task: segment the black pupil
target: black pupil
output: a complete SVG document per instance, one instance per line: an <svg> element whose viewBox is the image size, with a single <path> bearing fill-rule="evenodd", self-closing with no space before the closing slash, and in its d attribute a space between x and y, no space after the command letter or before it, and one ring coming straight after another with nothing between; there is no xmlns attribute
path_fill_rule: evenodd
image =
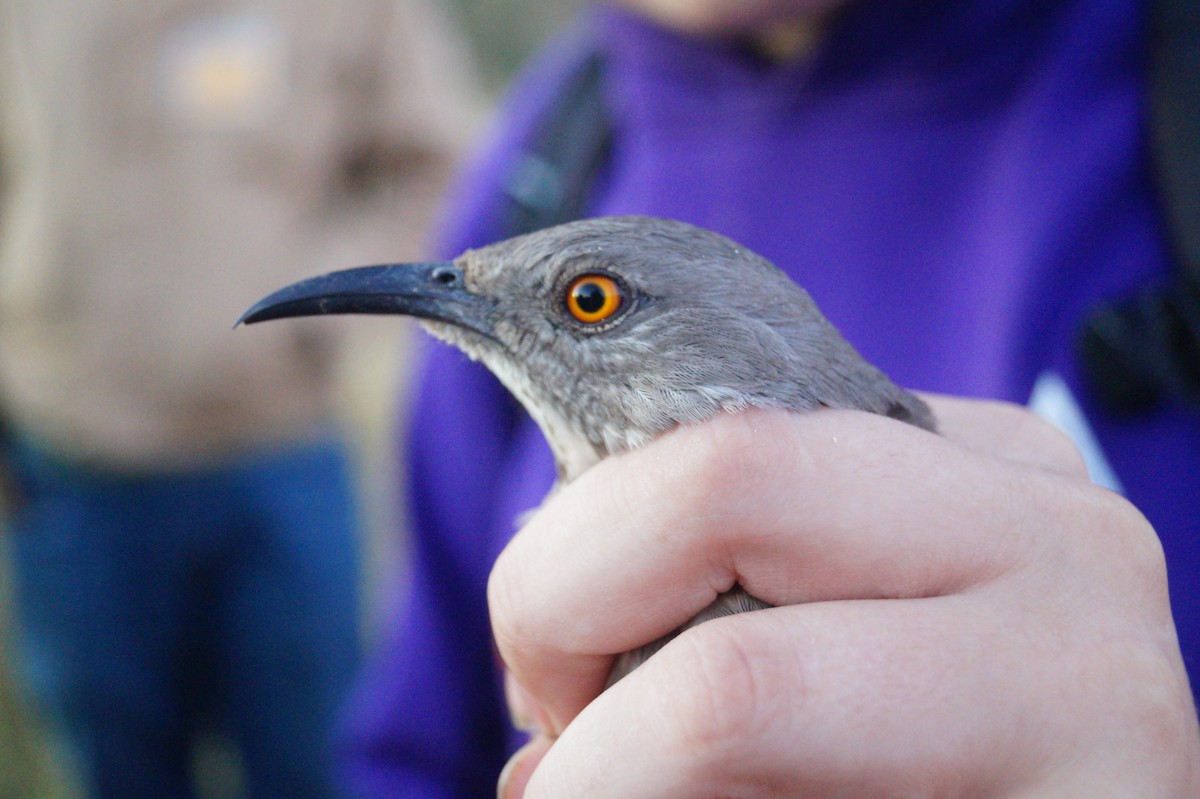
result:
<svg viewBox="0 0 1200 799"><path fill-rule="evenodd" d="M585 283L578 286L574 292L576 302L581 311L588 314L594 314L602 309L606 300L606 294L603 288L594 283Z"/></svg>

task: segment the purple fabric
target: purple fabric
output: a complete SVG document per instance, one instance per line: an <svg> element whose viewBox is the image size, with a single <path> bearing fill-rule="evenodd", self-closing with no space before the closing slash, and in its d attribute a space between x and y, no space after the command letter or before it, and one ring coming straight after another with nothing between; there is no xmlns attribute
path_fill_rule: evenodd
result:
<svg viewBox="0 0 1200 799"><path fill-rule="evenodd" d="M680 39L617 9L596 8L583 28L608 55L607 96L616 130L615 151L592 210L597 214L644 213L678 218L722 232L776 262L807 288L852 342L902 384L925 390L1025 401L1039 372L1055 369L1073 386L1128 494L1158 529L1168 554L1177 620L1193 678L1200 670L1200 525L1193 500L1200 488L1200 420L1172 407L1136 419L1117 419L1091 406L1079 382L1069 342L1083 308L1165 273L1164 246L1144 154L1141 8L1137 2L983 0L943 3L894 0L856 4L841 18L814 59L794 66L770 67L743 50ZM391 637L364 676L346 726L345 773L356 795L465 797L490 792L504 756L519 740L506 723L485 608L486 576L519 511L536 505L553 480L553 462L535 427L483 369L445 346L427 348L406 456L414 534L412 587ZM523 138L544 112L550 94L585 46L579 36L549 49L518 84L488 146L458 189L443 241L447 255L503 237L500 186Z"/></svg>

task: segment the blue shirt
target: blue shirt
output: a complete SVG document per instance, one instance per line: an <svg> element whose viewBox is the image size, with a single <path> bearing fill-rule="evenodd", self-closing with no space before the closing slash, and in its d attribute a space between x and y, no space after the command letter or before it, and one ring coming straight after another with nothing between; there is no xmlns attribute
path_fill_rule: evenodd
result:
<svg viewBox="0 0 1200 799"><path fill-rule="evenodd" d="M605 97L615 130L614 149L590 208L594 214L642 213L676 218L719 231L775 262L803 285L854 346L901 384L918 389L1025 402L1039 374L1057 373L1075 394L1127 495L1153 523L1165 543L1178 630L1194 682L1200 670L1200 524L1194 499L1200 492L1200 418L1170 405L1128 419L1111 415L1092 403L1079 377L1071 339L1086 308L1167 274L1166 246L1147 161L1142 7L1135 1L966 0L945 3L894 0L851 4L810 59L782 65L768 63L742 47L681 38L616 8L593 8L579 36L563 38L540 57L518 83L484 151L459 186L443 240L446 256L505 237L503 184L557 87L590 46L606 54ZM426 350L406 448L413 538L411 588L390 637L365 675L347 722L345 776L361 795L471 797L491 792L505 754L517 740L506 722L486 611L485 584L493 560L513 532L515 516L538 503L554 478L553 462L538 430L488 373L449 348L432 344Z"/></svg>

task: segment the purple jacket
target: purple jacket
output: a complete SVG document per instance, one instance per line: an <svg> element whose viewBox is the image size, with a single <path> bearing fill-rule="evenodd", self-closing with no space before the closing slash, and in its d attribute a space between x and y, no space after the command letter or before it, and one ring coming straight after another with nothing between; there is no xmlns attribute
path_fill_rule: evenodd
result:
<svg viewBox="0 0 1200 799"><path fill-rule="evenodd" d="M556 87L589 45L607 55L606 97L615 129L614 151L590 209L596 214L641 213L673 217L720 231L774 261L805 286L849 340L900 384L920 389L1025 402L1039 374L1055 371L1071 387L1124 490L1155 525L1166 547L1179 634L1195 680L1200 667L1200 421L1175 407L1124 420L1093 406L1079 380L1071 342L1079 318L1092 301L1122 293L1168 270L1145 153L1142 15L1138 0L964 0L942 3L865 1L849 7L812 60L787 66L768 66L746 51L681 39L614 8L591 11L584 38L562 39L531 66L514 90L488 146L460 186L443 239L447 256L504 237L501 186ZM539 432L489 374L448 347L428 345L406 448L413 539L411 581L393 630L361 682L343 734L343 773L356 796L473 797L490 794L505 754L518 740L506 721L485 605L486 575L521 511L536 505L554 478L552 460Z"/></svg>

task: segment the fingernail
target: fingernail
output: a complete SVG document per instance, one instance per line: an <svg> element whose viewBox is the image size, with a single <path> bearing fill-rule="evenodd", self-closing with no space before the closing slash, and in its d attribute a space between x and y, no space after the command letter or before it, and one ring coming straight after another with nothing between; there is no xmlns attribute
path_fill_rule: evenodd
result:
<svg viewBox="0 0 1200 799"><path fill-rule="evenodd" d="M497 785L497 799L521 799L524 795L526 787L533 772L550 747L550 740L542 736L536 736L513 754L500 773Z"/></svg>
<svg viewBox="0 0 1200 799"><path fill-rule="evenodd" d="M533 732L533 718L531 704L528 695L515 679L511 673L505 670L504 679L505 694L510 716L514 726L521 731Z"/></svg>
<svg viewBox="0 0 1200 799"><path fill-rule="evenodd" d="M511 718L516 728L529 733L548 733L550 729L550 720L520 683L515 679L511 673L505 671L505 692Z"/></svg>

